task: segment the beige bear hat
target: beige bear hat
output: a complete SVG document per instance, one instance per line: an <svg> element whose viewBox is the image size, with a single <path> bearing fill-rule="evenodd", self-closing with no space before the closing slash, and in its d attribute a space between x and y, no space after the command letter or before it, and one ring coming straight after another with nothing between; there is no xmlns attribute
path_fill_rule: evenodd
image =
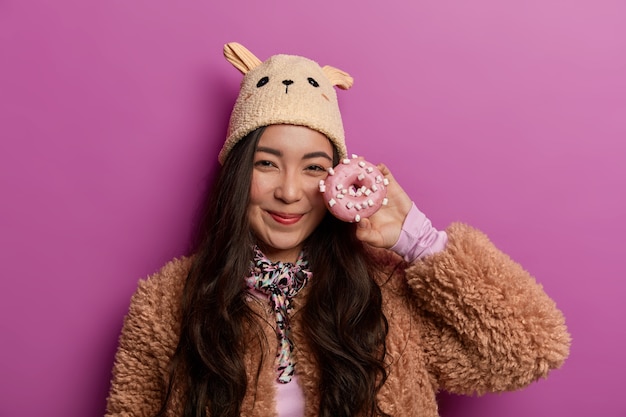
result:
<svg viewBox="0 0 626 417"><path fill-rule="evenodd" d="M329 66L320 67L316 62L303 57L291 55L275 55L263 62L243 46L237 43L229 43L224 46L224 55L231 64L244 74L239 93L231 115L227 138L218 156L219 162L223 164L228 154L235 144L249 133L260 127L276 124L287 124L305 126L320 132L329 138L338 151L340 158L345 158L347 154L344 131L336 93L334 86L347 90L353 85L353 79L348 74L336 68Z"/></svg>

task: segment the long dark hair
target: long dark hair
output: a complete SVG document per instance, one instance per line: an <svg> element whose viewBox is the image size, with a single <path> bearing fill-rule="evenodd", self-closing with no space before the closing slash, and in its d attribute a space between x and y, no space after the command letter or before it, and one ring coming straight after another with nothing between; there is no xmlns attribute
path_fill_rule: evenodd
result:
<svg viewBox="0 0 626 417"><path fill-rule="evenodd" d="M239 141L228 155L212 189L196 240L195 257L183 291L181 333L179 343L170 363L170 380L159 416L165 415L175 384L180 383L184 388L184 417L206 417L207 407L211 417L238 417L249 381L244 364L244 342L249 342L251 332L261 346L266 343L258 319L246 303L246 292L241 280L248 274L254 241L247 217L254 153L263 131L262 127ZM375 266L370 264L366 248L356 238L354 225L341 222L328 213L305 243L305 247L316 248L306 253L313 276L309 295L301 313L305 334L320 367L320 417L363 415L367 416L384 415L377 404L376 395L388 375L384 364L387 322L382 310L382 293L373 278Z"/></svg>

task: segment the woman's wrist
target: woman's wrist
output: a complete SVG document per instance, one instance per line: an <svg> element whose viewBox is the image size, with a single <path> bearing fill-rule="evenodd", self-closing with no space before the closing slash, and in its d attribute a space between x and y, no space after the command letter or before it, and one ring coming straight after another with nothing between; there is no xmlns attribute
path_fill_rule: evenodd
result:
<svg viewBox="0 0 626 417"><path fill-rule="evenodd" d="M398 240L390 249L402 257L408 262L413 262L418 259L425 256L436 253L444 249L447 242L447 235L445 231L439 231L433 227L429 219L418 209L413 202L412 205L404 221Z"/></svg>

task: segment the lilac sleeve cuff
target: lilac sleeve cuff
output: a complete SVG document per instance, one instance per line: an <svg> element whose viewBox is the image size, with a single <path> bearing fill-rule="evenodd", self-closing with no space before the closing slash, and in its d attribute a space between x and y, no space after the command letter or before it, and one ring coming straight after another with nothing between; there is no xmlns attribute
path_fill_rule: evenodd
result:
<svg viewBox="0 0 626 417"><path fill-rule="evenodd" d="M405 261L412 262L425 256L436 253L444 249L446 245L448 237L445 231L439 231L434 228L428 218L413 203L412 207L404 221L398 241L390 249L403 257Z"/></svg>

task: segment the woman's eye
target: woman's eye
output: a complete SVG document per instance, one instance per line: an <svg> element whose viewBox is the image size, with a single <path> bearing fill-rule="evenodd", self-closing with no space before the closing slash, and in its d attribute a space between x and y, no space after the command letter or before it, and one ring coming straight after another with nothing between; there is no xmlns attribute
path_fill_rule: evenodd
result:
<svg viewBox="0 0 626 417"><path fill-rule="evenodd" d="M316 165L312 165L307 168L307 169L311 171L320 172L326 172L326 168L322 167L324 166Z"/></svg>
<svg viewBox="0 0 626 417"><path fill-rule="evenodd" d="M253 164L257 167L271 167L275 165L270 161L266 160L260 160L258 161L257 161Z"/></svg>

